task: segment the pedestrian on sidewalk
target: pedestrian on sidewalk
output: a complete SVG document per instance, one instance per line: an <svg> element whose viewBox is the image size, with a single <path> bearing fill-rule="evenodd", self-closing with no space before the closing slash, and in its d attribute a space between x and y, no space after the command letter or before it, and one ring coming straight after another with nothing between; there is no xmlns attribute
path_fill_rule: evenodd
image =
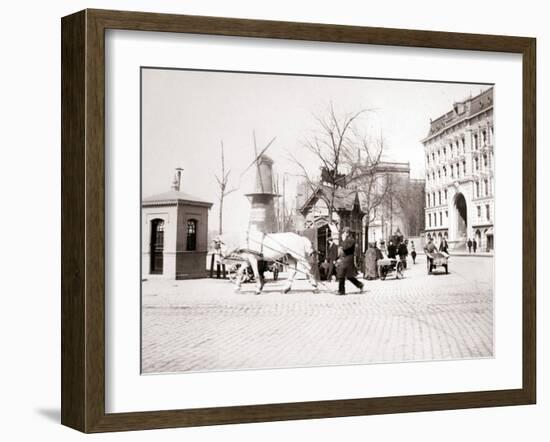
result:
<svg viewBox="0 0 550 442"><path fill-rule="evenodd" d="M472 246L472 242L471 239L468 239L467 244L468 248L468 252L471 253Z"/></svg>
<svg viewBox="0 0 550 442"><path fill-rule="evenodd" d="M440 244L439 251L441 252L445 252L443 253L448 254L448 243L445 237L443 237Z"/></svg>
<svg viewBox="0 0 550 442"><path fill-rule="evenodd" d="M474 239L472 243L473 248L473 252L476 253L477 247L477 241Z"/></svg>
<svg viewBox="0 0 550 442"><path fill-rule="evenodd" d="M411 241L411 255L413 262L413 266L415 263L415 261L417 254L415 250L415 248L414 241Z"/></svg>
<svg viewBox="0 0 550 442"><path fill-rule="evenodd" d="M350 228L348 227L344 227L342 235L342 241L339 260L338 258L337 273L339 282L338 293L340 295L345 295L345 280L348 279L353 284L360 289L361 294L363 291L364 285L356 279L356 273L357 273L354 260L355 246L356 246L355 241L351 235Z"/></svg>

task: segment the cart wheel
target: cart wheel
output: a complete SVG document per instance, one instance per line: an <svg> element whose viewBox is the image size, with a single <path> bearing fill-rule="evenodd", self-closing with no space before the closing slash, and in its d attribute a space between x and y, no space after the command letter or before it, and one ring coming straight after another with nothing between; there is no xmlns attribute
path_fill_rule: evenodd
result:
<svg viewBox="0 0 550 442"><path fill-rule="evenodd" d="M399 262L396 267L396 279L403 279L404 275L403 274L403 266L401 262Z"/></svg>
<svg viewBox="0 0 550 442"><path fill-rule="evenodd" d="M447 273L448 275L448 265L446 264L443 266L445 270L446 275Z"/></svg>

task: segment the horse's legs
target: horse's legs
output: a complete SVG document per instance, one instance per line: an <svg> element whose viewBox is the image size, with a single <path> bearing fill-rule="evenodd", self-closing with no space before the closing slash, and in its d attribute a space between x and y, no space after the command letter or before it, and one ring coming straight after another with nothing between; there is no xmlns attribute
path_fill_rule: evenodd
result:
<svg viewBox="0 0 550 442"><path fill-rule="evenodd" d="M291 290L292 284L296 275L297 271L298 262L295 259L294 261L294 269L290 270L289 269L290 273L289 278L285 288L284 287L283 293L287 293Z"/></svg>
<svg viewBox="0 0 550 442"><path fill-rule="evenodd" d="M235 292L239 292L241 287L242 282L244 273L244 269L246 268L247 263L245 260L239 267L236 273L235 281L236 289L235 287Z"/></svg>
<svg viewBox="0 0 550 442"><path fill-rule="evenodd" d="M249 260L248 258L249 263L252 268L254 276L256 280L256 294L260 294L262 290L264 284L263 283L263 278L260 274L258 267L258 260L255 258L257 257L249 256Z"/></svg>

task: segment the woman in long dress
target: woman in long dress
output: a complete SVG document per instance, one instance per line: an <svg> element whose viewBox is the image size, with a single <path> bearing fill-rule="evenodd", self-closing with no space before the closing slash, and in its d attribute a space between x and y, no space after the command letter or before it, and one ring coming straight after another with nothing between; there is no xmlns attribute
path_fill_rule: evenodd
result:
<svg viewBox="0 0 550 442"><path fill-rule="evenodd" d="M382 252L378 248L375 243L371 243L368 248L365 255L365 269L364 278L368 280L376 279L379 277L378 273L377 260L383 258Z"/></svg>

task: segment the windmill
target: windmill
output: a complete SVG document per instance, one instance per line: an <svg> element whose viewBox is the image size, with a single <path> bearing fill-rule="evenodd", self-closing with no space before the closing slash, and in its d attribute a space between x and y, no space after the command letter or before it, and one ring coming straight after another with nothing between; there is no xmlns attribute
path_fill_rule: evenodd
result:
<svg viewBox="0 0 550 442"><path fill-rule="evenodd" d="M253 133L254 147L254 160L245 170L245 172L253 166L256 165L256 174L253 189L254 190L246 195L251 203L251 208L249 222L249 229L254 229L263 233L272 233L277 231L277 218L275 214L274 198L281 196L275 192L273 182L273 160L268 156L265 153L275 140L275 137L258 153L256 138L255 133Z"/></svg>

